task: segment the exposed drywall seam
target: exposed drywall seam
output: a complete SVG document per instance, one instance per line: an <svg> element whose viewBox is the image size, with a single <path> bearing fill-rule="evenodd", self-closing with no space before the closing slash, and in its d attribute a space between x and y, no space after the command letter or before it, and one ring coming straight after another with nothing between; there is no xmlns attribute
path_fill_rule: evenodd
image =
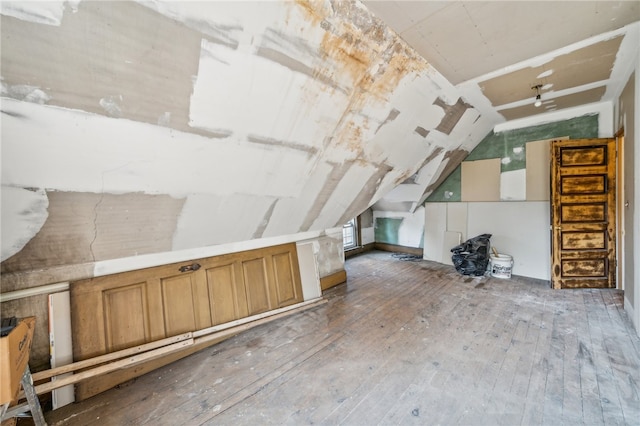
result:
<svg viewBox="0 0 640 426"><path fill-rule="evenodd" d="M305 152L314 157L318 151L317 147L309 146L293 142L282 141L270 138L253 135L248 135L246 139L250 142L270 146L280 146L291 149Z"/></svg>
<svg viewBox="0 0 640 426"><path fill-rule="evenodd" d="M400 113L401 112L394 108L392 108L385 120L379 125L375 132L376 133L386 124L396 119Z"/></svg>
<svg viewBox="0 0 640 426"><path fill-rule="evenodd" d="M339 220L334 226L342 225L362 212L364 208L369 207L376 192L385 175L394 169L387 165L382 164L377 166L376 172L370 177L361 190L357 192L357 196L353 200Z"/></svg>
<svg viewBox="0 0 640 426"><path fill-rule="evenodd" d="M354 162L347 162L340 164L332 164L332 170L327 176L325 183L321 191L319 191L317 196L311 207L309 209L302 223L298 232L304 232L309 231L314 222L320 214L327 201L331 196L339 182L347 172L353 163Z"/></svg>
<svg viewBox="0 0 640 426"><path fill-rule="evenodd" d="M266 228L270 220L277 203L279 199L274 200L265 213L263 220L259 223L258 227L254 233L252 239L257 239L262 238Z"/></svg>
<svg viewBox="0 0 640 426"><path fill-rule="evenodd" d="M439 97L433 103L441 108L446 112L440 123L435 129L447 135L450 135L452 131L463 116L466 110L474 107L459 98L454 105L449 105Z"/></svg>
<svg viewBox="0 0 640 426"><path fill-rule="evenodd" d="M444 169L439 176L437 180L429 185L426 189L423 197L427 196L441 184L449 175L453 170L459 166L463 159L467 157L469 153L468 151L461 149L455 149L449 151L444 155L443 162L447 161L446 165Z"/></svg>
<svg viewBox="0 0 640 426"><path fill-rule="evenodd" d="M423 128L424 127L418 126L414 129L414 132L425 138L429 135L430 131Z"/></svg>

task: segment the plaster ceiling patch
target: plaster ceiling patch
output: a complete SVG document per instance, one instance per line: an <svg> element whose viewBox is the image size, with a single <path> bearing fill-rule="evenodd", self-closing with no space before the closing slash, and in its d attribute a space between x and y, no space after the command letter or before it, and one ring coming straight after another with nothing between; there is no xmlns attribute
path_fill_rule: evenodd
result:
<svg viewBox="0 0 640 426"><path fill-rule="evenodd" d="M534 107L533 102L517 107L500 110L500 112L507 120L511 120L545 112L551 109L558 109L569 108L578 105L583 105L591 103L600 102L605 93L606 87L602 86L588 90L554 98L552 104L547 104L542 107Z"/></svg>
<svg viewBox="0 0 640 426"><path fill-rule="evenodd" d="M231 138L213 140L202 136L129 120L108 118L100 115L28 103L5 98L2 103L2 180L4 184L27 187L43 187L64 191L121 193L140 192L151 194L169 194L178 198L190 193L214 193L220 195L236 193L281 197L297 197L304 186L308 171L315 163L307 150L288 149L283 152L281 147L253 143Z"/></svg>
<svg viewBox="0 0 640 426"><path fill-rule="evenodd" d="M437 98L434 102L434 104L442 108L445 112L445 114L441 121L435 129L445 134L449 135L457 124L466 111L468 109L473 107L459 98L455 104L449 105L440 98Z"/></svg>
<svg viewBox="0 0 640 426"><path fill-rule="evenodd" d="M484 94L491 102L493 106L505 105L519 100L535 97L530 88L537 84L543 84L543 98L550 83L556 92L593 83L607 80L610 76L623 36L619 35L610 39L601 41L558 56L543 65L521 69L483 81L478 83ZM554 70L552 74L546 75L550 70ZM589 68L589 72L584 72L585 68Z"/></svg>
<svg viewBox="0 0 640 426"><path fill-rule="evenodd" d="M1 249L1 261L4 261L19 252L41 229L48 217L49 200L45 191L40 189L29 189L2 185L0 189L1 204Z"/></svg>

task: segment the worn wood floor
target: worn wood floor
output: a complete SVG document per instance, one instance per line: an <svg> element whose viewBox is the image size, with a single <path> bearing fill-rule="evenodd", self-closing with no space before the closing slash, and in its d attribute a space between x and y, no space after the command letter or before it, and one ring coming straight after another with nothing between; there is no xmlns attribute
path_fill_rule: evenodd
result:
<svg viewBox="0 0 640 426"><path fill-rule="evenodd" d="M256 328L140 378L133 383L46 414L49 425L189 425L336 424L509 425L640 424L640 341L622 308L622 292L615 290L552 290L543 282L515 277L511 279L461 277L450 267L424 261L400 261L387 252L372 252L347 260L348 283L325 292L328 304Z"/></svg>

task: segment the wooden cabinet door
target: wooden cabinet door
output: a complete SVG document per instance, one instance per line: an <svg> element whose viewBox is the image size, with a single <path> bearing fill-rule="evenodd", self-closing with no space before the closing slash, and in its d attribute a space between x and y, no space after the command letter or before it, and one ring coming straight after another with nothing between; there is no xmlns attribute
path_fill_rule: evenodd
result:
<svg viewBox="0 0 640 426"><path fill-rule="evenodd" d="M616 148L614 139L591 139L589 140L565 140L552 142L551 222L552 228L552 284L554 288L615 287L616 266L615 245L615 178Z"/></svg>

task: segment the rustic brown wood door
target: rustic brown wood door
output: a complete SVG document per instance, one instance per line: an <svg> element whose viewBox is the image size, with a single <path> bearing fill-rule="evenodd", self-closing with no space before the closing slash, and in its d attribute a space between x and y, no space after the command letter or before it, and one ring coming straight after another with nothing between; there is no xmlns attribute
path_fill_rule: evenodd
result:
<svg viewBox="0 0 640 426"><path fill-rule="evenodd" d="M553 288L568 288L615 287L616 267L615 234L615 182L616 150L615 139L586 139L584 140L556 140L552 142L551 181L552 282Z"/></svg>

